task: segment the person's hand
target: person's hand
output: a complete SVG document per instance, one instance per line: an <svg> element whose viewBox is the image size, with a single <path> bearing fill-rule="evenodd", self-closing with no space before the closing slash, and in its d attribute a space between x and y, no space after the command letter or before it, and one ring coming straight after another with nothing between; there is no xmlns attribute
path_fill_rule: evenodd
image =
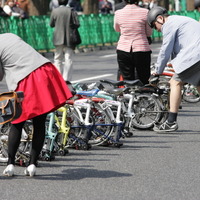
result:
<svg viewBox="0 0 200 200"><path fill-rule="evenodd" d="M151 37L147 37L147 38L149 45L152 43L152 38Z"/></svg>
<svg viewBox="0 0 200 200"><path fill-rule="evenodd" d="M149 81L149 83L153 84L151 83L157 83L159 80L159 74L154 73L150 76Z"/></svg>
<svg viewBox="0 0 200 200"><path fill-rule="evenodd" d="M152 73L149 79L150 81L150 79L154 79L156 77L160 78L159 77L160 75L156 73Z"/></svg>

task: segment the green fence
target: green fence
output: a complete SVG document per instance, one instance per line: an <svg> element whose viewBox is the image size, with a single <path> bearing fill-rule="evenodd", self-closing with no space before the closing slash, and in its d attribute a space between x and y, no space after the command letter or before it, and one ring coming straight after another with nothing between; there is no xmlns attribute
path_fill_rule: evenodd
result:
<svg viewBox="0 0 200 200"><path fill-rule="evenodd" d="M0 33L12 33L16 34L21 37L25 41L37 50L43 50L48 51L54 48L53 44L52 43L52 37L53 31L54 30L49 27L49 17L45 16L33 16L28 19L23 20L15 17L4 18L0 18Z"/></svg>
<svg viewBox="0 0 200 200"><path fill-rule="evenodd" d="M53 29L49 25L49 16L32 16L28 19L24 19L24 20L14 17L5 18L1 17L0 20L0 33L13 33L18 35L22 38L34 48L39 51L43 50L46 51L51 51L54 47L52 41ZM99 15L90 14L92 15L80 15L79 18L81 25L79 29L82 40L82 42L79 46L79 48L83 47L94 46L102 46L108 43L111 44L118 41L119 33L115 32L113 28L113 15L103 15L97 14Z"/></svg>
<svg viewBox="0 0 200 200"><path fill-rule="evenodd" d="M14 33L18 35L22 38L34 48L39 51L43 50L46 51L51 51L54 47L52 41L53 29L49 25L49 16L32 16L28 19L23 20L18 18L12 17L6 18L0 17L0 33ZM79 29L82 40L82 42L79 46L79 48L83 47L98 46L102 46L108 44L112 44L117 42L120 34L116 32L113 27L113 15L104 15L98 14L96 15L92 14L90 15L80 15L79 18L81 25ZM180 12L172 12L169 14L175 14L188 16L193 18L199 21L200 13L196 11L182 11ZM153 40L158 40L162 38L162 34L154 30L152 36Z"/></svg>

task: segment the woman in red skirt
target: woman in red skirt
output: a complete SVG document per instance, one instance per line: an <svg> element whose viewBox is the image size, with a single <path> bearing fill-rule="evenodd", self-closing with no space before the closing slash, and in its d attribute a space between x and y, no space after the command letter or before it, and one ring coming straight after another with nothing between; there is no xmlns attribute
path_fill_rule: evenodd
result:
<svg viewBox="0 0 200 200"><path fill-rule="evenodd" d="M13 176L14 174L15 156L20 143L22 129L26 120L32 119L33 123L33 134L31 155L29 165L24 171L25 175L32 176L36 175L36 164L45 139L45 124L47 113L51 112L65 104L66 100L72 97L72 95L62 76L51 62L36 51L29 45L16 35L11 33L0 34L0 81L5 77L8 88L13 91L22 91L24 94L24 99L22 103L22 113L19 118L12 122L8 140L8 161L6 169L2 172L5 176Z"/></svg>

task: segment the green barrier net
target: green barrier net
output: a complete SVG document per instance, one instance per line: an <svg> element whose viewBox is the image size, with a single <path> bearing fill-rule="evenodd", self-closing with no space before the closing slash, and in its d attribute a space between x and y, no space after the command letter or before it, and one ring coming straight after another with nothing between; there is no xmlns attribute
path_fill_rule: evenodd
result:
<svg viewBox="0 0 200 200"><path fill-rule="evenodd" d="M49 17L45 16L33 16L28 19L24 19L24 20L14 17L3 18L2 16L0 19L0 33L13 33L19 36L30 45L37 50L43 50L48 51L52 49L54 49L54 47L52 43L52 37L53 31L54 30L49 27Z"/></svg>
<svg viewBox="0 0 200 200"><path fill-rule="evenodd" d="M52 41L53 31L54 29L49 26L49 16L30 16L29 18L24 20L14 17L0 17L0 33L13 33L18 35L29 44L34 48L39 51L50 51L54 49ZM113 23L114 15L110 14L105 15L99 14L93 14L89 15L79 15L80 25L79 31L83 42L79 46L79 48L83 47L96 46L101 46L107 44L112 44L117 42L119 38L119 33L115 31L113 27ZM172 12L169 14L175 14L187 16L195 19L199 21L200 17L200 13L197 11L183 11L179 12ZM162 38L162 34L153 29L152 38L154 40Z"/></svg>

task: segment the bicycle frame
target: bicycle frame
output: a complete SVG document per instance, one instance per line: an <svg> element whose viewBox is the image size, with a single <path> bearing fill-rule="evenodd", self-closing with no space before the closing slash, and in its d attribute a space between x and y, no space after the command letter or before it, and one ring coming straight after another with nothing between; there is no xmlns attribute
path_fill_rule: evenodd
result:
<svg viewBox="0 0 200 200"><path fill-rule="evenodd" d="M94 133L95 131L105 137L104 140L109 140L113 142L116 142L115 139L117 140L121 137L121 133L123 124L121 120L120 121L121 108L121 104L119 101L109 100L104 99L95 97L90 98L90 100L87 96L86 98L75 100L74 105L75 108L77 108L78 115L80 116L80 120L82 124L83 125L72 127L74 128L78 128L78 127L86 129L86 135L84 135L84 139L88 140L89 141ZM109 116L110 118L112 123L108 124L107 122L106 124L96 123L93 118L92 122L90 121L91 115L91 110L95 102L99 104L103 110L107 109L106 112L108 115L108 109L110 112L109 111ZM116 133L114 139L112 139L112 137L107 136L107 135L98 129L98 127L104 127L102 126L120 127L118 128L119 130L117 134ZM110 108L112 106L116 106L117 108L117 114L115 118ZM84 118L80 110L82 108L86 109L85 115ZM81 92L82 94L85 92ZM102 102L103 100L103 104ZM120 135L119 133L120 131Z"/></svg>

